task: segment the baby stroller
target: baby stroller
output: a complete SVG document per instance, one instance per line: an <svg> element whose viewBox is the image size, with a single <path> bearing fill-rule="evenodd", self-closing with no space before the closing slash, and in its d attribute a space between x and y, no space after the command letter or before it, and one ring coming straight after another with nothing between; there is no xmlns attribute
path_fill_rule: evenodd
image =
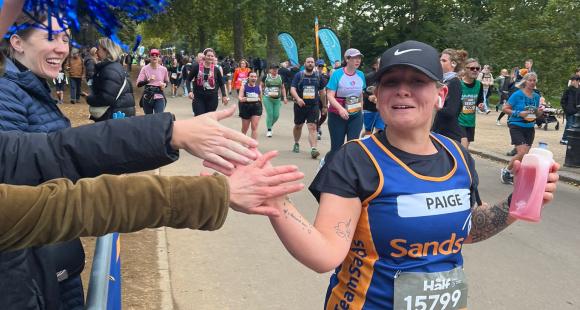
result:
<svg viewBox="0 0 580 310"><path fill-rule="evenodd" d="M548 124L551 123L556 123L555 127L555 130L559 130L560 126L560 124L557 118L557 114L558 110L556 108L552 108L550 105L546 105L542 115L536 119L536 124L538 128L542 128L547 131L548 129Z"/></svg>

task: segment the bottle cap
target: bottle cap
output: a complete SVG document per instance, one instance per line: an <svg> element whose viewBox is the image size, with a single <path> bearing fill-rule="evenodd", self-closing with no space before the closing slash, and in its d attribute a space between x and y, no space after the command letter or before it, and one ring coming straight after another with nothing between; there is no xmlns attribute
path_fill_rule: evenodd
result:
<svg viewBox="0 0 580 310"><path fill-rule="evenodd" d="M548 149L548 144L545 142L541 142L541 141L537 144L539 144L539 148L546 149Z"/></svg>

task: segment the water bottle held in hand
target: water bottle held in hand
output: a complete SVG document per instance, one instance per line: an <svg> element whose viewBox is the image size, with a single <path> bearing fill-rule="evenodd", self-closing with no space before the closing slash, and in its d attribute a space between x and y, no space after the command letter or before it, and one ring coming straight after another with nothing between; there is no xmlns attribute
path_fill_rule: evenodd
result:
<svg viewBox="0 0 580 310"><path fill-rule="evenodd" d="M524 155L521 165L515 177L515 183L510 206L510 215L518 219L534 222L540 222L543 197L550 169L553 163L553 154L547 148L547 143L540 142L538 148L532 148L528 154Z"/></svg>

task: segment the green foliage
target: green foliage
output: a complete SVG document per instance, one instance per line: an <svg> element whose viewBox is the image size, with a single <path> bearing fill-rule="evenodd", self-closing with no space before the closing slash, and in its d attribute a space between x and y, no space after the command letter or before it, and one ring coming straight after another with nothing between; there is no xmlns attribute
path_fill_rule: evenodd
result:
<svg viewBox="0 0 580 310"><path fill-rule="evenodd" d="M173 0L167 12L146 23L142 28L145 44L180 45L187 51L198 51L206 45L215 47L220 55L232 55L236 49L234 41L234 26L243 29L243 55L265 57L278 60L286 58L275 37L279 31L286 31L293 35L299 47L300 60L315 53L314 30L314 18L318 15L320 27L330 27L338 33L343 49L356 46L365 54L365 62L370 62L372 58L378 56L388 47L409 39L424 41L441 50L449 47L467 50L471 56L479 59L482 64L490 64L496 77L501 68L522 67L525 59L534 58L534 68L539 74L538 88L550 96L559 96L563 90L569 77L580 63L580 32L576 22L580 13L580 2L567 0L350 0L258 0L233 2L228 0L203 1L199 0ZM240 12L241 20L233 20L236 7ZM321 45L321 57L324 53Z"/></svg>

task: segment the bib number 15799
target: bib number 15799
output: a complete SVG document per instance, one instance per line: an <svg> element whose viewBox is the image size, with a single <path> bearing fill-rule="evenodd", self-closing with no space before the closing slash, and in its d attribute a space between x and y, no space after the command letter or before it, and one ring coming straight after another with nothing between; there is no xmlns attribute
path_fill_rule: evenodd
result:
<svg viewBox="0 0 580 310"><path fill-rule="evenodd" d="M461 298L461 294L462 294L460 290L456 290L452 292L446 292L442 294L423 296L408 296L403 299L405 301L407 310L436 310L453 309L457 309L456 307Z"/></svg>

